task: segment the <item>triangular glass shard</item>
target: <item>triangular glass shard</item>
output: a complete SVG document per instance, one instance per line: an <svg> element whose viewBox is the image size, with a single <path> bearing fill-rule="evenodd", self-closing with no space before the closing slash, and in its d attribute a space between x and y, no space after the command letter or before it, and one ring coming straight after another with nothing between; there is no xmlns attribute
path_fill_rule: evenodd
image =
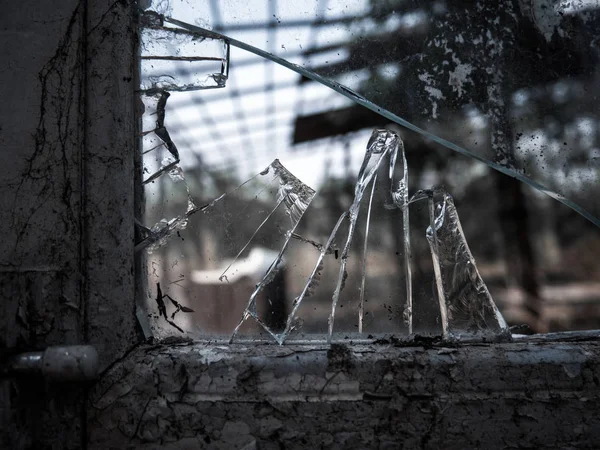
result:
<svg viewBox="0 0 600 450"><path fill-rule="evenodd" d="M284 254L299 222L315 195L315 191L303 183L287 170L279 161L275 160L265 170L242 185L232 194L221 197L204 209L211 229L221 234L213 240L220 243L220 248L207 255L209 261L223 261L213 269L193 272L194 281L199 284L206 283L226 289L246 280L256 279L257 283L248 295L242 315L233 333L232 339L239 333L247 319L252 318L270 335L275 336L284 328L288 307L283 286L285 266ZM252 226L240 227L241 222Z"/></svg>
<svg viewBox="0 0 600 450"><path fill-rule="evenodd" d="M458 337L466 335L501 335L507 332L507 325L491 296L488 289L480 275L466 240L453 199L444 189L436 189L428 192L428 197L431 224L427 229L427 237L432 255L444 337Z"/></svg>
<svg viewBox="0 0 600 450"><path fill-rule="evenodd" d="M341 254L341 262L336 289L333 294L331 312L328 321L328 340L332 339L336 307L341 293L344 287L348 274L346 270L347 262L355 231L362 199L368 185L373 182L380 166L388 157L391 162L389 174L390 178L390 184L393 184L393 170L397 154L399 138L396 133L386 130L375 130L368 143L366 153L356 182L354 200L348 211L341 216L339 220L349 219L349 227L343 250ZM359 323L359 329L362 331L362 324ZM359 322L362 318L359 311ZM363 270L363 280L365 275Z"/></svg>

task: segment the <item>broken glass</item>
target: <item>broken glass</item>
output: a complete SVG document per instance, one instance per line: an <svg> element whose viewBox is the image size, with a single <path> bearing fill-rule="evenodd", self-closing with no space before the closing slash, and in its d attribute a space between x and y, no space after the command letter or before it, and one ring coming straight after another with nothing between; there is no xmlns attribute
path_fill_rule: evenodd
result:
<svg viewBox="0 0 600 450"><path fill-rule="evenodd" d="M499 335L507 330L507 326L480 275L466 240L453 199L444 189L436 189L427 192L430 223L426 233L430 248L434 267L436 285L442 324L443 335L447 338L453 336L460 337L461 334L474 335L480 334Z"/></svg>
<svg viewBox="0 0 600 450"><path fill-rule="evenodd" d="M347 265L364 195L370 184L365 227L358 313L358 333L363 333L368 231L378 171L384 168L387 176L387 209L401 209L404 220L408 220L408 188L406 162L403 145L397 134L387 130L375 130L370 138L354 191L354 199L348 210L342 213L324 245L294 233L315 195L315 191L296 178L277 159L257 175L231 191L200 207L193 203L184 216L160 222L160 226L147 231L148 235L137 247L147 249L150 254L157 248L165 245L175 232L183 241L189 236L178 232L187 228L181 225L197 219L200 223L193 227L203 236L195 240L198 257L193 263L192 282L207 287L204 294L213 300L195 308L182 305L171 296L162 292L160 282L156 283L156 318L161 317L175 329L192 331L201 324L203 331L212 328L220 329L225 325L214 317L218 315L204 306L224 308L230 323L236 309L240 310L240 298L247 297L240 319L233 331L230 342L239 334L248 319L252 319L281 345L297 326L297 313L305 297L310 297L320 286L325 256L335 254L339 265L328 322L328 341L333 337L336 309L348 277ZM463 235L451 197L445 195L427 232L434 264L444 336L449 337L449 330L459 330L471 334L477 333L496 334L503 331L506 327L478 272ZM282 285L288 246L293 240L318 250L318 257L302 289L293 301L289 313ZM403 316L412 331L412 284L410 261L410 227L407 221L400 230L404 241L406 293L406 304ZM402 180L394 185L394 172L399 147L404 165ZM189 326L177 324L173 319L181 310L197 320ZM169 300L175 309L169 317L164 298ZM488 310L492 311L496 323L492 323ZM336 240L344 246L339 249L333 244ZM152 267L161 263L150 258ZM248 280L260 280L253 286ZM429 202L433 206L433 193Z"/></svg>
<svg viewBox="0 0 600 450"><path fill-rule="evenodd" d="M600 20L600 9L595 1L554 2L547 0L477 3L466 8L458 2L438 1L357 1L332 4L325 0L307 1L300 9L277 2L270 6L271 15L259 6L245 8L245 14L239 14L241 3L212 4L192 9L187 0L171 0L167 16L189 22L181 27L221 30L230 37L232 43L302 73L304 84L323 83L359 104L448 148L478 159L492 168L526 183L574 209L596 225L600 225L600 205L592 194L598 179L598 108L589 92L596 92L599 55L596 36ZM378 118L361 113L357 104L334 107L335 115L358 115L376 123ZM361 121L348 129L359 129Z"/></svg>
<svg viewBox="0 0 600 450"><path fill-rule="evenodd" d="M298 224L315 195L315 191L293 176L277 159L270 166L242 186L250 195L242 199L229 195L221 197L211 204L204 212L209 215L209 220L217 220L217 229L223 230L224 235L220 236L218 240L227 244L221 253L209 256L209 260L217 261L229 256L224 266L208 272L196 271L194 274L196 283L206 282L216 286L220 283L232 284L252 274L259 281L249 296L243 313L239 322L233 331L234 337L247 319L252 318L267 332L277 338L277 332L283 328L286 308L285 297L281 287L277 288L277 283L282 283L282 272L285 265L284 254ZM247 230L254 230L250 236L244 236L239 227L240 221L258 223L258 226L250 226ZM261 293L264 298L262 304L268 303L268 307L259 308L258 298ZM218 277L218 282L214 277L218 272L222 272Z"/></svg>
<svg viewBox="0 0 600 450"><path fill-rule="evenodd" d="M164 27L162 17L153 11L140 13L140 58L139 97L138 106L140 113L141 160L143 165L142 184L144 188L145 208L143 220L136 221L139 239L136 245L136 253L145 248L150 253L164 246L173 235L186 228L189 216L201 210L193 201L188 183L180 164L180 154L167 129L166 118L167 103L172 92L185 92L224 87L228 76L229 46L224 40L207 38L181 30ZM154 312L156 318L163 318L170 326L179 331L184 331L174 320L178 312L193 313L193 309L181 304L170 295L161 290L161 280L157 280L156 285ZM153 334L141 304L136 313L145 335L149 337ZM156 261L149 261L154 274L157 270ZM174 310L167 316L167 304Z"/></svg>
<svg viewBox="0 0 600 450"><path fill-rule="evenodd" d="M196 311L209 298L219 298L212 286L203 286L191 273L216 269L197 264L199 254L212 245L202 233L199 216L214 224L196 205L206 205L225 192L233 192L239 181L235 172L255 173L258 159L279 157L293 133L293 143L309 142L314 174L334 168L331 199L327 199L327 184L315 183L308 170L297 164L288 164L290 152L286 153L285 166L320 191L285 243L285 252L271 273L280 280L266 283L252 301L252 295L281 250L282 242L267 245L261 250L243 246L234 266L262 268L245 279L233 277L233 283L246 286L233 289L234 306L199 313L184 329L219 334L239 326L236 336L265 332L279 341L304 336L297 331L349 334L387 331L388 320L391 332L422 332L426 327L449 336L466 332L481 334L480 325L452 324L440 318L445 304L446 318L461 316L448 310L465 311L453 303L453 294L440 295L438 289L451 269L441 263L431 264L431 251L444 243L431 240L423 231L430 226L427 201L408 204L408 164L404 154L394 176L402 181L394 187L392 172L385 174L381 164L373 173L361 171L359 177L365 184L353 185L349 181L363 155L353 148L344 158L353 159L352 164L335 160L339 142L328 140L324 166L319 162L314 139L348 133L347 123L367 129L366 121L356 120L356 103L375 112L382 126L394 121L430 139L484 164L446 155L442 166L434 154L434 169L423 160L437 151L428 140L401 133L413 149L411 175L418 190L445 182L461 198L474 180L485 187L486 200L478 201L478 208L495 213L493 201L505 202L502 192L489 196L490 167L524 181L570 206L593 221L594 217L573 203L574 195L564 197L533 182L540 177L520 170L521 161L501 152L511 144L511 132L502 129L500 101L494 80L487 84L488 104L465 108L471 126L465 128L453 108L458 104L437 83L445 72L427 74L418 67L408 75L405 70L418 59L407 59L394 68L386 62L372 69L373 73L345 72L345 66L308 50L298 54L307 59L295 59L269 44L269 54L248 44L262 39L248 32L243 41L227 38L211 30L206 20L190 24L156 15L151 28L174 34L173 43L180 39L182 48L192 41L231 43L239 75L232 79L226 94L190 90L187 81L158 85L141 94L149 115L144 130L146 213L138 225L142 237L137 248L152 251L148 299L164 297L166 307L181 312L169 298ZM483 234L469 206L463 225L479 262L482 247L498 246L498 222L488 221ZM381 77L393 80L418 74L420 86L411 85L418 101L402 110L411 123L393 113L399 110ZM464 63L449 78L460 98L467 98L468 69ZM227 64L197 72L209 74L227 73L229 50L224 54L216 45L213 59L206 58L207 65L226 59ZM210 7L215 31L225 30L230 16L217 21L219 6ZM239 220L240 234L253 237L255 223ZM256 70L245 51L260 55L264 73ZM219 87L209 75L192 81L206 88ZM499 270L486 260L480 270L484 277ZM419 90L422 86L435 103L426 108ZM357 133L346 142L366 142L364 134ZM415 119L416 111L429 111L427 120ZM227 258L221 254L217 269L225 271ZM341 166L345 172L345 181L337 185ZM275 42L282 37L279 31L268 36ZM362 51L360 45L352 49L354 59ZM285 290L285 301L272 301ZM298 92L306 92L295 101L288 101ZM344 44L334 43L331 50L344 48ZM170 8L167 14L177 17L176 8ZM322 64L338 67L329 73ZM266 85L257 90L250 82ZM163 290L159 296L156 282L160 282ZM371 164L377 159L367 151ZM227 122L236 128L225 131ZM343 61L344 50L336 54ZM448 16L455 20L456 10ZM479 314L490 319L485 310ZM227 244L233 235L224 237Z"/></svg>
<svg viewBox="0 0 600 450"><path fill-rule="evenodd" d="M358 311L358 332L362 334L364 315L364 299L366 272L368 229L376 176L381 164L388 159L388 180L390 188L390 208L403 207L404 196L400 193L392 190L395 164L400 140L397 134L386 130L376 130L370 138L354 190L354 198L350 208L342 213L334 227L325 245L319 245L319 255L312 271L299 295L294 299L293 306L285 327L281 333L273 335L280 344L284 342L292 328L296 314L301 305L304 298L317 288L324 266L324 259L327 254L331 254L333 242L339 237L342 225L347 221L347 229L344 237L340 240L343 246L340 250L334 250L339 256L340 261L337 279L331 302L331 310L328 320L328 341L333 337L336 309L340 299L340 295L346 284L348 276L347 265L350 250L354 237L363 196L368 186L372 185L368 206L367 221L365 226L363 252L363 262Z"/></svg>
<svg viewBox="0 0 600 450"><path fill-rule="evenodd" d="M142 119L141 128L144 179L142 184L147 185L145 193L146 198L156 196L160 200L152 202L159 209L153 213L146 212L146 218L156 224L151 229L142 226L143 233L150 236L140 245L143 247L159 244L174 230L186 227L186 215L195 208L188 185L180 165L179 151L172 139L165 123L167 104L172 92L185 92L224 87L228 77L229 59L229 44L222 39L215 39L178 29L164 27L162 16L152 11L145 11L140 16L140 63L139 105ZM181 197L184 191L187 198L186 210L174 219L164 219L163 211L160 204L167 201L166 197ZM151 185L163 174L167 174L174 185L166 189L163 184L156 185L154 189ZM150 242L153 238L157 242Z"/></svg>
<svg viewBox="0 0 600 450"><path fill-rule="evenodd" d="M141 48L140 59L141 63L140 90L153 92L159 90L184 91L224 87L228 76L229 56L229 46L225 40L209 38L198 34L179 29L163 27L161 17L151 12L146 12L140 20L142 25L140 34Z"/></svg>
<svg viewBox="0 0 600 450"><path fill-rule="evenodd" d="M167 129L167 103L173 92L211 88L206 79L221 80L218 76L190 82L169 75L178 71L175 66L163 68L155 61L168 61L170 65L184 61L220 62L221 74L228 65L227 44L213 36L162 27L162 17L147 13L141 20L147 27L142 29L140 98L142 107L142 146L147 177L143 180L147 197L153 195L152 184L158 185L159 201L151 202L145 218L160 217L151 228L139 223L142 237L136 246L136 251L147 250L150 270L148 276L156 286L156 294L149 294L155 301L155 318L161 318L178 331L223 330L228 325L200 305L184 306L171 295L163 292L165 281L156 268L165 265L164 254L153 257L154 252L165 247L175 237L196 242L195 255L186 255L186 264L195 268L189 277L202 297L211 297L212 302L233 312L246 303L230 340L249 331L247 322L250 318L281 345L298 327L298 312L304 299L318 291L325 266L325 257L335 255L337 275L331 298L327 337L333 338L336 313L342 292L348 282L348 260L355 235L362 203L368 200L362 236L362 262L358 270L359 282L354 281L357 301L357 332L364 332L369 231L378 174L386 194L384 209L401 211L402 237L406 294L401 316L412 333L412 290L408 188L408 167L402 142L397 133L377 129L370 138L354 189L354 198L348 209L343 211L325 242L319 243L294 233L316 192L296 178L276 159L266 169L234 189L201 206L194 199L180 163L180 154ZM314 266L305 276L306 282L289 307L282 287L286 265L285 254L291 240L319 251ZM165 194L182 206L179 213L171 206L164 211ZM189 313L189 325L175 323L174 319L179 312ZM402 165L400 179L396 185L394 179L399 147ZM206 55L224 49L220 56L212 57ZM188 233L188 224L195 221L203 223L192 227ZM383 308L393 315L391 307L383 302ZM168 284L178 285L185 276ZM167 303L175 310L167 314ZM370 194L365 198L365 192L371 186ZM172 268L180 263L175 258Z"/></svg>
<svg viewBox="0 0 600 450"><path fill-rule="evenodd" d="M151 201L147 203L146 219L155 224L149 229L140 223L140 227L146 236L144 240L137 245L136 251L146 247L154 248L158 245L163 245L170 234L175 230L185 228L187 221L187 217L196 207L190 193L190 189L180 165L179 153L165 126L165 113L167 101L170 95L168 91L159 90L152 93L144 92L140 93L140 101L143 106L142 125L142 148L145 177L142 182L145 187L145 198L158 197L159 201ZM186 197L185 207L176 218L164 219L165 214L164 207L169 198L175 200ZM163 178L161 183L156 184L156 180L164 174L169 179L168 188L165 184Z"/></svg>
<svg viewBox="0 0 600 450"><path fill-rule="evenodd" d="M186 330L198 334L234 329L235 317L241 317L235 328L236 334L247 319L252 318L266 331L272 333L279 328L283 328L284 319L279 316L286 311L285 296L276 288L282 281L280 273L285 266L284 253L298 223L316 193L293 175L276 159L264 170L234 189L201 206L192 205L184 215L168 220L164 219L148 231L148 236L137 245L138 250L147 248L150 279L162 280L162 276L154 269L164 263L163 254L154 256L162 248L170 249L169 240L185 242L184 250L185 272L192 268L189 281L194 283L196 295L211 299L193 307L192 323L178 325ZM158 315L167 318L164 306L159 299L164 297L157 286ZM188 281L182 276L177 282ZM166 297L173 302L172 296Z"/></svg>

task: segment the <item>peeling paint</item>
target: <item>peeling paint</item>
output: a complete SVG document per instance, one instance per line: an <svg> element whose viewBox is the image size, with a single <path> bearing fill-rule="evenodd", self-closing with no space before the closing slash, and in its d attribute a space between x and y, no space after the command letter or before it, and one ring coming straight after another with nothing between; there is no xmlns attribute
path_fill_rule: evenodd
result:
<svg viewBox="0 0 600 450"><path fill-rule="evenodd" d="M457 63L454 70L449 71L449 75L448 84L453 87L453 91L457 92L458 97L462 97L464 92L464 84L469 83L473 84L473 80L469 77L474 70L474 67L469 64Z"/></svg>

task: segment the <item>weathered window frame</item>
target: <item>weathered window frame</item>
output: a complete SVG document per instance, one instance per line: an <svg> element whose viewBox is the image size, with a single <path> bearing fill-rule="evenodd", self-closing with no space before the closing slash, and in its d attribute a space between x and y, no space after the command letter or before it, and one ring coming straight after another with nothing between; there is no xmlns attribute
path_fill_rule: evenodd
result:
<svg viewBox="0 0 600 450"><path fill-rule="evenodd" d="M480 445L494 439L517 443L523 432L520 422L543 407L542 421L549 420L546 426L539 426L530 441L542 445L557 444L587 445L600 438L599 407L600 401L587 402L599 396L595 384L600 371L599 332L536 337L523 342L452 347L428 341L416 341L407 346L390 340L351 346L308 343L281 347L239 344L223 346L217 343L165 342L155 345L143 344L135 316L135 285L141 281L134 262L134 227L139 181L130 175L140 172L136 158L135 79L135 48L134 5L94 5L89 7L90 23L101 23L88 34L88 54L94 54L87 66L86 183L89 214L87 222L87 313L89 341L98 347L104 373L89 395L89 448L125 445L188 445L208 446L217 439L221 444L250 445L277 441L294 445L333 445L341 439L353 439L362 446L383 445ZM481 417L496 418L503 424L487 439L473 431ZM372 418L361 434L356 428L367 416ZM113 70L114 65L127 68L128 76ZM462 407L458 415L448 415L448 410ZM559 423L551 418L563 416L571 420ZM255 421L246 419L248 412L257 414ZM585 428L577 427L585 416Z"/></svg>
<svg viewBox="0 0 600 450"><path fill-rule="evenodd" d="M600 342L598 332L537 336L521 342L454 346L419 339L406 345L391 339L350 345L305 343L284 346L243 343L226 346L213 342L168 341L152 344L144 342L136 321L135 304L136 273L134 223L139 167L136 160L135 31L133 2L75 1L61 6L59 23L68 33L50 36L50 43L71 62L61 80L79 93L76 100L77 120L68 125L72 136L61 152L41 152L45 162L61 170L76 165L73 188L78 197L69 205L75 207L79 256L57 270L61 281L76 293L82 307L74 309L69 299L44 290L31 306L65 307L76 320L59 325L57 332L39 338L35 346L93 344L99 352L101 375L94 385L52 384L38 378L18 379L3 400L24 413L5 427L7 433L34 440L36 446L74 448L265 448L372 447L469 447L505 445L560 446L593 447L600 439ZM34 130L38 119L25 116L45 104L29 104L8 112L20 114ZM46 246L28 256L43 265L50 249ZM14 295L30 296L33 289L14 282ZM27 242L34 248L44 228L39 223ZM48 139L58 136L60 121L51 122ZM43 80L34 77L29 87L43 92ZM49 117L62 113L56 104L47 106ZM15 267L20 273L36 272L26 267ZM62 84L54 87L53 95L59 95ZM66 166L61 158L74 157ZM61 209L52 220L61 220ZM43 22L34 28L45 31Z"/></svg>

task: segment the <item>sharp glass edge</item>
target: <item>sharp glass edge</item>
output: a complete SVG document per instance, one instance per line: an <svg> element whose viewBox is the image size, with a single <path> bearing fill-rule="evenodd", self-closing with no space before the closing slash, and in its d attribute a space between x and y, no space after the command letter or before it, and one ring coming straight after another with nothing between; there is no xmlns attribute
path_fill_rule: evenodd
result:
<svg viewBox="0 0 600 450"><path fill-rule="evenodd" d="M362 334L363 328L364 306L364 298L366 278L366 270L368 243L369 228L373 198L377 181L377 173L373 179L368 208L365 228L363 249L362 268L362 272L359 305L358 332Z"/></svg>
<svg viewBox="0 0 600 450"><path fill-rule="evenodd" d="M375 129L372 134L367 146L367 150L356 182L354 200L347 213L350 220L347 239L341 256L341 260L337 284L332 297L332 303L331 312L328 321L329 330L327 335L330 342L332 338L336 307L347 276L346 268L349 250L352 243L360 209L360 205L365 191L370 183L372 183L383 161L388 157L395 163L398 149L399 136L394 132L387 130ZM393 186L393 171L390 166L390 182ZM369 165L373 157L378 158L370 168Z"/></svg>
<svg viewBox="0 0 600 450"><path fill-rule="evenodd" d="M273 168L273 180L279 178L280 186L277 195L277 203L246 244L244 248L248 246L258 231L282 204L291 211L296 205L296 201L292 201L289 206L285 202L285 200L298 193L294 191L294 187L302 188L301 195L296 200L301 202L305 200L305 205L296 218L290 212L290 217L292 220L292 226L286 233L286 237L277 257L271 264L262 279L255 287L247 302L243 315L234 330L229 341L232 343L242 325L249 317L253 317L259 325L277 341L281 345L284 341L287 334L291 328L291 322L290 318L296 309L288 316L287 325L282 334L278 334L269 328L254 311L257 296L263 289L267 285L272 281L274 273L279 269L279 265L301 219L316 194L314 190L300 181L283 166L277 158L266 169L259 173L259 175L268 175L269 169ZM282 185L287 186L292 188L282 189Z"/></svg>

